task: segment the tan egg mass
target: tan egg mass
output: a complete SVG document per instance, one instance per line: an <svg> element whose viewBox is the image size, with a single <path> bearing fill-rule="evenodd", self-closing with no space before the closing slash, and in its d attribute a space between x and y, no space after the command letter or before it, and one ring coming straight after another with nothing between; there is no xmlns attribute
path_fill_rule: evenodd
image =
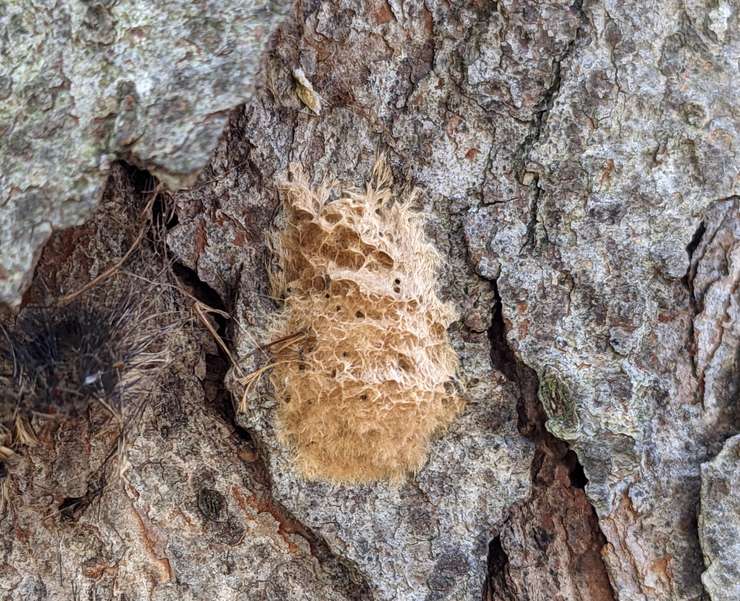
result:
<svg viewBox="0 0 740 601"><path fill-rule="evenodd" d="M458 359L447 337L447 328L457 318L453 307L437 298L436 287L440 256L424 235L421 215L410 208L411 199L404 202L392 198L390 170L379 160L365 191L329 201L330 187L312 190L301 175L283 189L287 225L271 237L277 267L272 271L273 294L285 301L271 329L270 340L287 340L273 346L274 362L271 378L278 402L277 427L281 440L293 449L296 465L306 477L341 482L364 482L384 479L397 480L423 467L431 437L449 425L464 405L460 397L447 391L458 367Z"/></svg>

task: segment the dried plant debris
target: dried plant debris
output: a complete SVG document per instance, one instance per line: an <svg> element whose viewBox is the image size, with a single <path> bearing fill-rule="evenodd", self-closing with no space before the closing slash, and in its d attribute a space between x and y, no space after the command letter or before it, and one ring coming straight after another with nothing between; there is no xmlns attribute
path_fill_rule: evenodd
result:
<svg viewBox="0 0 740 601"><path fill-rule="evenodd" d="M23 311L13 327L0 335L0 377L2 384L0 395L0 419L7 420L18 416L39 413L49 415L74 416L83 414L92 403L100 403L120 417L126 399L137 394L146 382L146 373L166 362L166 349L159 341L170 327L163 315L155 312L152 303L131 294L112 304L96 296L87 296L65 306L30 307Z"/></svg>
<svg viewBox="0 0 740 601"><path fill-rule="evenodd" d="M318 93L314 90L313 86L306 76L302 68L298 68L293 71L293 75L295 80L295 93L304 105L317 115L321 114L321 98Z"/></svg>
<svg viewBox="0 0 740 601"><path fill-rule="evenodd" d="M294 449L296 465L306 477L341 482L364 482L383 479L397 480L423 467L431 437L451 422L462 408L462 399L449 392L459 361L448 340L447 327L457 318L452 306L439 300L435 289L440 257L423 233L421 216L411 208L412 198L402 201L393 198L391 173L382 159L378 161L365 191L329 201L329 187L312 190L301 175L283 188L287 225L271 239L277 266L272 273L273 294L285 302L272 327L269 338L286 342L270 346L275 360L270 378L278 399L278 431L283 441Z"/></svg>

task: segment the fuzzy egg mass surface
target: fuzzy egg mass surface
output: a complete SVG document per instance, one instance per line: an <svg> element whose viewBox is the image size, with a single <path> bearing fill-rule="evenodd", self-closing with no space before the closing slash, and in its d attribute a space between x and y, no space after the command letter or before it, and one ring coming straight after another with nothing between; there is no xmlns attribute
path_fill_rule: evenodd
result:
<svg viewBox="0 0 740 601"><path fill-rule="evenodd" d="M460 397L450 392L459 361L447 337L447 329L457 316L452 306L438 299L436 288L440 255L424 235L422 216L411 208L411 200L401 201L392 197L390 171L381 159L365 192L349 193L336 200L330 200L330 187L312 189L301 175L283 188L287 224L271 238L278 266L272 273L273 294L285 300L271 330L271 339L289 341L276 350L271 379L278 401L278 431L283 441L293 449L297 468L308 478L344 482L363 482L386 479L397 480L423 467L431 437L449 425L464 405Z"/></svg>

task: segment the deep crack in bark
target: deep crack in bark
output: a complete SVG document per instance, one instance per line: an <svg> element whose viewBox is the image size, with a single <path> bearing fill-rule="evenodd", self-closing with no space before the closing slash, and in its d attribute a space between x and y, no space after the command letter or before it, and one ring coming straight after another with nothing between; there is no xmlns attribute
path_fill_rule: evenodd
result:
<svg viewBox="0 0 740 601"><path fill-rule="evenodd" d="M560 92L562 81L562 64L571 57L576 48L583 26L587 21L582 5L582 0L576 0L571 7L578 13L580 24L574 35L560 56L554 61L552 82L544 93L535 117L530 121L530 131L516 151L514 161L514 168L517 179L521 184L525 184L525 175L530 162L530 155L534 147L540 139L550 113ZM528 185L530 189L531 198L530 217L527 224L525 240L521 250L528 246L536 247L536 231L539 220L539 205L540 189L539 184L540 174L536 172L531 172L532 178Z"/></svg>
<svg viewBox="0 0 740 601"><path fill-rule="evenodd" d="M562 582L568 579L581 598L597 601L611 601L615 598L600 551L607 541L600 529L595 511L585 495L586 476L575 452L563 441L557 439L545 429L546 416L537 394L539 384L537 374L519 359L507 342L502 303L495 279L492 283L495 297L492 324L488 332L491 345L491 358L493 366L518 386L518 431L534 443L536 447L531 469L532 491L530 498L512 507L498 534L493 537L489 546L488 571L484 587L484 601L511 601L534 598L549 593L562 594ZM525 582L528 588L521 590L520 584Z"/></svg>
<svg viewBox="0 0 740 601"><path fill-rule="evenodd" d="M238 425L232 395L224 383L229 367L229 360L224 351L217 345L218 355L207 355L206 360L206 375L204 381L208 400L216 411L233 429L239 439L256 457L252 464L252 474L261 486L261 491L254 491L259 511L268 513L278 522L278 532L284 537L291 534L298 535L306 540L313 556L319 563L322 569L332 580L334 587L352 601L372 601L373 597L370 586L356 565L333 552L326 541L311 529L303 524L282 504L272 496L273 484L265 458L266 452L248 430ZM174 262L173 271L198 300L218 310L231 313L232 299L223 299L219 293L200 279L195 271L181 263ZM232 339L226 318L213 313L217 332L228 347L233 348Z"/></svg>
<svg viewBox="0 0 740 601"><path fill-rule="evenodd" d="M696 340L694 322L695 317L701 313L702 309L698 305L694 288L694 281L696 265L694 261L694 254L700 243L706 231L706 225L704 221L701 221L686 249L688 256L688 267L683 282L688 291L688 299L690 311L690 317L688 325L688 343L687 348L693 373L699 382L697 389L700 401L704 399L704 383L703 375L699 373L697 362L697 356Z"/></svg>

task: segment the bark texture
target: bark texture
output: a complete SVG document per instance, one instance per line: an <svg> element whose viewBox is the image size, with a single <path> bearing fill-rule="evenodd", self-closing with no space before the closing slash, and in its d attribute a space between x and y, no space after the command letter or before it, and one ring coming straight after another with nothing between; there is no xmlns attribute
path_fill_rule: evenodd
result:
<svg viewBox="0 0 740 601"><path fill-rule="evenodd" d="M8 599L69 598L70 592L102 598L468 600L675 600L722 599L738 557L724 540L738 529L726 482L738 459L727 439L738 432L738 282L740 278L740 207L737 152L740 123L734 89L740 56L740 7L735 2L468 2L298 2L269 44L253 101L234 112L206 170L193 187L168 197L175 214L161 221L178 278L199 298L233 317L214 323L240 367L228 369L227 359L198 320L182 332L182 354L146 409L138 435L130 442L125 480L112 482L92 506L66 522L53 512L65 499L82 497L103 443L86 422L62 425L36 448L25 449L9 476L16 508L1 519L0 588ZM268 295L266 234L282 203L277 189L292 162L301 163L315 183L329 177L362 186L380 149L386 152L398 186L418 186L429 236L444 257L440 293L462 316L450 329L468 399L466 410L435 443L425 468L402 485L334 486L300 479L288 450L275 437L275 402L265 381L245 391L239 376L269 362L257 348L278 305ZM109 185L107 202L89 225L54 235L41 260L37 279L59 294L96 275L125 250L134 233L120 213L141 205L135 169L120 167ZM153 280L160 272L144 245L137 264ZM703 473L701 547L697 523L703 464L716 456Z"/></svg>
<svg viewBox="0 0 740 601"><path fill-rule="evenodd" d="M740 565L737 560L740 555L740 434L727 440L722 450L712 461L702 465L701 510L699 517L699 535L707 569L702 576L702 581L713 601L737 599L740 595Z"/></svg>
<svg viewBox="0 0 740 601"><path fill-rule="evenodd" d="M82 223L98 203L113 162L119 157L153 171L172 188L185 186L207 162L227 120L229 110L248 99L261 50L286 4L269 0L213 2L145 2L105 0L58 2L47 0L11 0L0 5L0 204L0 302L17 304L28 285L38 254L53 230Z"/></svg>

